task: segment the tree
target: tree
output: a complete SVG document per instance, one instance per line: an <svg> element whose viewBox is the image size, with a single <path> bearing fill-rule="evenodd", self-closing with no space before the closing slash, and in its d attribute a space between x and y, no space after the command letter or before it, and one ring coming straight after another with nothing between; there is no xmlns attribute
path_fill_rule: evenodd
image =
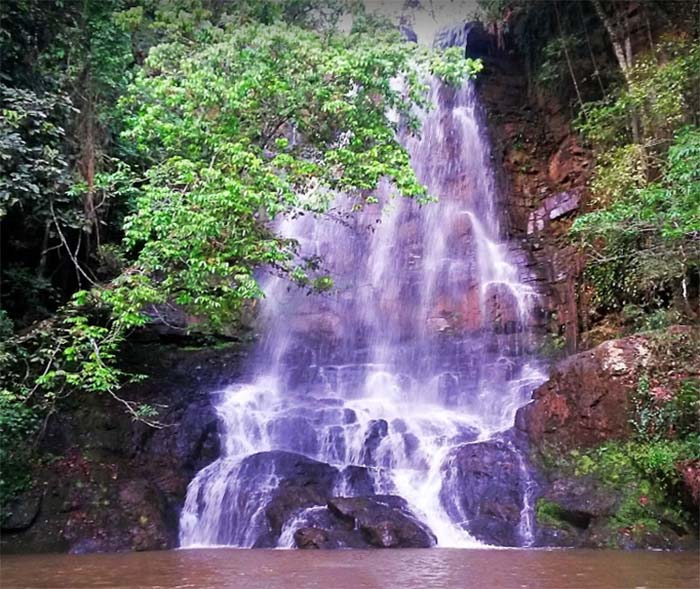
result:
<svg viewBox="0 0 700 589"><path fill-rule="evenodd" d="M329 278L309 279L316 266L296 256L296 244L274 233L273 220L280 215L322 213L338 191L347 194L356 209L365 205L380 180L387 177L405 197L426 197L400 145L390 111L397 113L409 129L418 130L412 108L427 105L423 78L432 73L456 85L481 67L454 49L439 55L405 42L378 20L362 19L362 32L340 35L331 26L345 2L247 0L227 12L225 3L201 0L149 1L127 6L116 0L114 4L73 3L49 46L57 60L36 78L56 85L71 114L60 126L48 114L60 104L43 89L25 93L13 87L7 94L0 148L7 149L2 161L23 173L11 173L3 204L24 214L31 203L40 231L48 223L50 242L39 248L32 239L32 251L63 251L77 277L62 292L71 299L43 322L0 341L0 401L22 422L28 407L33 416L50 414L74 391L111 395L135 418L158 427L157 412L121 397L120 386L131 377L117 368L121 349L132 331L148 323L150 315L164 305L176 305L197 318L200 329L214 331L236 324L243 304L262 295L254 273L264 265L301 283L328 289ZM126 31L133 47L133 72L124 71ZM51 149L59 154L43 178L35 174ZM106 239L93 239L86 249L85 236L95 235L95 226L108 227ZM35 427L21 428L12 419L5 422L9 432L35 432ZM104 218L107 203L116 203L122 214ZM98 267L109 256L109 270ZM65 49L80 58L65 59ZM12 326L2 314L2 327ZM402 79L401 91L393 81Z"/></svg>
<svg viewBox="0 0 700 589"><path fill-rule="evenodd" d="M126 244L134 258L127 273L118 280L129 288L111 290L107 296L114 304L130 308L146 304L157 291L158 301L171 300L217 325L234 319L242 301L261 295L252 271L265 263L291 275L299 269L294 264L294 246L270 231L269 221L288 211L318 207L318 199L327 203L338 190L354 195L359 204L383 177L390 179L404 196L423 196L426 190L417 182L406 153L397 141L396 126L386 115L393 108L410 122L412 105L424 102L424 88L413 65L420 52L415 45L400 43L395 36L323 35L294 27L249 25L230 32L211 31L211 39L194 50L189 43L173 42L154 48L122 102L127 127L123 138L137 147L142 165L136 164L135 176L146 180L139 184L136 212L125 221ZM467 75L475 66L450 54L455 72L438 60L427 64L445 75ZM405 90L395 90L390 80L402 76Z"/></svg>
<svg viewBox="0 0 700 589"><path fill-rule="evenodd" d="M612 45L614 53L624 77L628 84L630 83L629 73L634 64L634 57L632 52L631 29L629 15L629 4L614 2L608 4L612 5L612 16L607 13L600 0L591 0L599 17L609 35Z"/></svg>

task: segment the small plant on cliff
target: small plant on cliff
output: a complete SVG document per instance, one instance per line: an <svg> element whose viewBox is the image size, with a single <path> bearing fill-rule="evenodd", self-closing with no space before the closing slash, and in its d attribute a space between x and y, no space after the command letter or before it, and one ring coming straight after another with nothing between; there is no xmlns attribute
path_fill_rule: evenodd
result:
<svg viewBox="0 0 700 589"><path fill-rule="evenodd" d="M29 485L31 478L30 466L33 453L33 446L32 439L39 425L38 417L34 410L17 398L16 393L6 389L0 389L0 512L2 512L8 500L22 491Z"/></svg>
<svg viewBox="0 0 700 589"><path fill-rule="evenodd" d="M562 511L559 505L553 502L543 498L539 498L536 505L535 510L536 517L538 524L545 526L558 528L567 527L562 518Z"/></svg>
<svg viewBox="0 0 700 589"><path fill-rule="evenodd" d="M640 379L637 391L632 400L633 408L633 414L630 422L633 426L637 438L643 441L659 441L665 439L683 437L698 431L700 424L699 416L700 412L700 381L695 378L687 378L676 384L673 388L666 384L660 384L652 385L648 377L643 375Z"/></svg>
<svg viewBox="0 0 700 589"><path fill-rule="evenodd" d="M540 356L554 360L560 358L565 354L566 340L564 336L560 334L546 334L543 338L540 346L538 350Z"/></svg>
<svg viewBox="0 0 700 589"><path fill-rule="evenodd" d="M665 440L685 439L700 430L700 380L696 375L700 365L700 342L697 335L690 331L681 329L657 333L648 338L648 354L654 357L653 369L649 370L639 378L637 389L630 399L632 408L630 419L637 440L644 442L661 442Z"/></svg>

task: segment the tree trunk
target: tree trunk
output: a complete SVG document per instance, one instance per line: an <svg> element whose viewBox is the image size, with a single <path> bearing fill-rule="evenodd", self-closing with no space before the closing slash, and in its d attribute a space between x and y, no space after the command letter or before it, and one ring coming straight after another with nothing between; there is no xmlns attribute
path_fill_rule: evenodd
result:
<svg viewBox="0 0 700 589"><path fill-rule="evenodd" d="M610 37L614 52L624 77L629 86L630 81L629 76L629 71L632 65L632 60L631 41L627 27L625 27L625 36L621 35L619 28L619 17L618 24L614 24L603 8L600 0L591 0L597 13ZM626 14L623 18L626 18Z"/></svg>
<svg viewBox="0 0 700 589"><path fill-rule="evenodd" d="M621 14L615 6L614 11L615 23L605 11L600 0L591 0L598 16L601 20L610 38L615 55L628 88L631 88L633 82L630 75L634 60L632 49L629 21L627 13ZM630 126L634 143L641 144L641 132L639 114L632 110L630 117Z"/></svg>
<svg viewBox="0 0 700 589"><path fill-rule="evenodd" d="M48 251L50 235L51 221L47 220L45 223L43 239L42 240L42 246L39 264L37 274L41 278L45 277L46 272L47 263L48 257Z"/></svg>
<svg viewBox="0 0 700 589"><path fill-rule="evenodd" d="M568 68L579 104L581 107L581 111L585 118L585 112L584 105L578 84L573 67L568 48L566 39L564 35L559 12L557 3L554 4L559 33Z"/></svg>

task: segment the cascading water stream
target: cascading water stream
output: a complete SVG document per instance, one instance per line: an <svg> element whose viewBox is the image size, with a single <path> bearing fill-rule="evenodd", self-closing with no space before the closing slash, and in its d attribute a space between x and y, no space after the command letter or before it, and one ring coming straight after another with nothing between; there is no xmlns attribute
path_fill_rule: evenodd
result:
<svg viewBox="0 0 700 589"><path fill-rule="evenodd" d="M181 519L181 545L257 546L265 523L265 506L283 476L258 453L281 450L301 454L336 467L342 475L334 484L333 495L393 494L403 497L417 517L432 529L440 546L479 546L469 533L469 521L459 521L445 508L445 466L448 455L458 446L487 440L512 427L517 409L528 402L532 389L544 379L535 359L527 353L531 343L530 317L536 294L522 282L519 269L510 261L506 244L499 241L496 193L488 146L481 130L474 90L471 83L456 91L434 80L431 86L432 111L424 115L421 138L407 137L404 141L416 173L438 202L422 206L409 199L393 198L392 187L383 183L376 192L380 203L342 223L308 215L282 221L278 232L299 241L302 253L321 256L336 281L335 293L309 296L273 276L264 285L266 296L261 314L263 336L252 356L249 379L218 393L217 409L222 422L222 457L199 472L190 485ZM294 529L322 516L322 505L297 511L275 540L279 546L292 546ZM532 509L526 496L519 527L524 545L532 535ZM371 479L371 489L353 479L354 467L364 467ZM525 480L526 495L532 491L532 481ZM519 457L523 477L528 477L524 462Z"/></svg>

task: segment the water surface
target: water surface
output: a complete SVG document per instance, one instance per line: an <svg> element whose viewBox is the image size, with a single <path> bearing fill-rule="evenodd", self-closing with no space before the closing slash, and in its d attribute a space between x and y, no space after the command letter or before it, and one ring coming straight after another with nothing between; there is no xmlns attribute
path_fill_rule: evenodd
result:
<svg viewBox="0 0 700 589"><path fill-rule="evenodd" d="M427 588L524 589L697 589L700 585L700 565L697 553L629 552L570 550L462 550L457 549L302 551L215 549L202 549L141 553L128 553L93 555L28 555L3 557L0 584L4 588L49 588L53 589L114 588L204 589L211 588L270 589L285 588L362 589L423 589Z"/></svg>

